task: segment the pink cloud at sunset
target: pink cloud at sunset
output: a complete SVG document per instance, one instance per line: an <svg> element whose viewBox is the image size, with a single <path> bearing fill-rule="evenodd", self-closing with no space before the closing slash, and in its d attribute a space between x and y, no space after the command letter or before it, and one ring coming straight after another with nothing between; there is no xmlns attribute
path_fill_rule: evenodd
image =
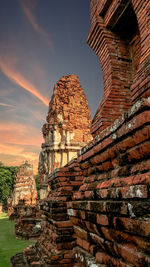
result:
<svg viewBox="0 0 150 267"><path fill-rule="evenodd" d="M43 96L42 95L35 86L31 83L20 73L14 69L13 68L11 62L12 61L3 60L3 58L0 58L0 68L3 73L11 80L18 85L35 96L46 106L48 106L49 102L48 99L47 99Z"/></svg>
<svg viewBox="0 0 150 267"><path fill-rule="evenodd" d="M27 19L31 24L34 30L38 32L45 40L48 45L48 46L52 48L52 42L49 37L49 34L39 25L35 16L33 12L33 9L34 11L36 5L35 2L31 1L33 2L26 0L22 1L20 1L20 5L23 12Z"/></svg>

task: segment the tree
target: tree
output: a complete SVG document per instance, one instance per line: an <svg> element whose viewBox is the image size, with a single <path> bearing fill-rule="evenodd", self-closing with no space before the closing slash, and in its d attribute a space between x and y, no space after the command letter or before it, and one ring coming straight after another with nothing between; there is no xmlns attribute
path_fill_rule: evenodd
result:
<svg viewBox="0 0 150 267"><path fill-rule="evenodd" d="M12 173L7 169L3 168L0 168L0 201L1 201L6 205L8 197L12 194L11 193L13 185Z"/></svg>
<svg viewBox="0 0 150 267"><path fill-rule="evenodd" d="M18 167L14 167L4 166L2 162L0 162L0 202L4 202L3 203L5 207L7 204L7 199L10 197L13 190L14 180L16 174L19 168Z"/></svg>

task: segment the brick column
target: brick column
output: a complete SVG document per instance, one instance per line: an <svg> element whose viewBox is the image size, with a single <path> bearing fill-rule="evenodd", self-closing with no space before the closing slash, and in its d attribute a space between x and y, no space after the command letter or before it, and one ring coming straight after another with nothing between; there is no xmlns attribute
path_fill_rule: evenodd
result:
<svg viewBox="0 0 150 267"><path fill-rule="evenodd" d="M112 122L131 106L131 96L130 92L131 76L131 62L128 47L126 42L121 40L121 38L114 33L109 30L105 27L103 19L99 16L94 22L89 33L87 41L88 43L98 56L100 60L103 72L104 90L104 97L99 106L92 123L91 131L94 136L100 132L108 126L112 124Z"/></svg>
<svg viewBox="0 0 150 267"><path fill-rule="evenodd" d="M138 22L139 29L140 35L141 51L141 55L138 70L134 78L133 84L132 84L131 88L132 94L132 98L133 102L134 102L143 97L149 97L150 95L150 13L150 1L148 0L143 1L137 0L132 0L133 9L134 9Z"/></svg>

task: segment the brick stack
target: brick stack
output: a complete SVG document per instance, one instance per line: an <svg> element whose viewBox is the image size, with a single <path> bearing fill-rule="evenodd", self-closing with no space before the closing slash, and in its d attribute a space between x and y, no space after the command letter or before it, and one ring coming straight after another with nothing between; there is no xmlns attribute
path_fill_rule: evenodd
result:
<svg viewBox="0 0 150 267"><path fill-rule="evenodd" d="M111 127L104 131L98 136L81 151L78 161L85 177L83 184L73 196L75 201L68 203L70 218L73 224L77 239L77 246L75 249L75 255L78 260L78 266L88 266L87 262L94 258L97 264L104 264L104 266L150 266L150 248L149 250L150 222L149 189L150 185L150 124L150 98L141 100L134 105L131 110L118 119Z"/></svg>

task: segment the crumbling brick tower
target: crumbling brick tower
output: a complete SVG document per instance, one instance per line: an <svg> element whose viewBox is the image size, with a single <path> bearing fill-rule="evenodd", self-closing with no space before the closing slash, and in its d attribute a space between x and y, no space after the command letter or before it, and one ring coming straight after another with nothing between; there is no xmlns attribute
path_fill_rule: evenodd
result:
<svg viewBox="0 0 150 267"><path fill-rule="evenodd" d="M149 53L150 35L149 29L150 25L149 6L150 4L148 0L143 1L139 0L124 0L119 1L115 0L91 0L90 16L92 25L88 37L87 42L97 55L99 57L103 73L104 91L104 97L100 104L93 120L91 128L93 135L95 135L100 132L108 126L125 111L129 109L137 100L150 95L149 81L150 81L149 71L150 67Z"/></svg>
<svg viewBox="0 0 150 267"><path fill-rule="evenodd" d="M90 131L91 117L87 99L84 92L77 75L66 75L61 77L58 82L54 86L54 90L49 104L49 108L47 118L47 122L43 126L42 130L44 141L42 145L42 150L40 153L39 162L39 166L38 170L41 175L41 183L40 198L42 199L46 197L48 190L48 182L47 184L48 175L52 173L56 168L59 168L65 165L71 160L77 156L77 152L89 142L92 138Z"/></svg>
<svg viewBox="0 0 150 267"><path fill-rule="evenodd" d="M26 161L25 163L21 165L17 174L14 181L14 188L12 198L12 206L16 206L19 202L21 200L23 200L26 206L27 205L35 205L37 200L37 195L36 186L33 174L33 166Z"/></svg>
<svg viewBox="0 0 150 267"><path fill-rule="evenodd" d="M15 222L15 235L20 238L26 238L24 239L33 238L37 238L40 234L40 222L41 222L39 209L37 199L37 194L36 185L33 173L33 166L26 161L25 163L21 165L17 174L14 181L14 188L12 196L12 198L8 204L8 212L9 218L14 220Z"/></svg>

